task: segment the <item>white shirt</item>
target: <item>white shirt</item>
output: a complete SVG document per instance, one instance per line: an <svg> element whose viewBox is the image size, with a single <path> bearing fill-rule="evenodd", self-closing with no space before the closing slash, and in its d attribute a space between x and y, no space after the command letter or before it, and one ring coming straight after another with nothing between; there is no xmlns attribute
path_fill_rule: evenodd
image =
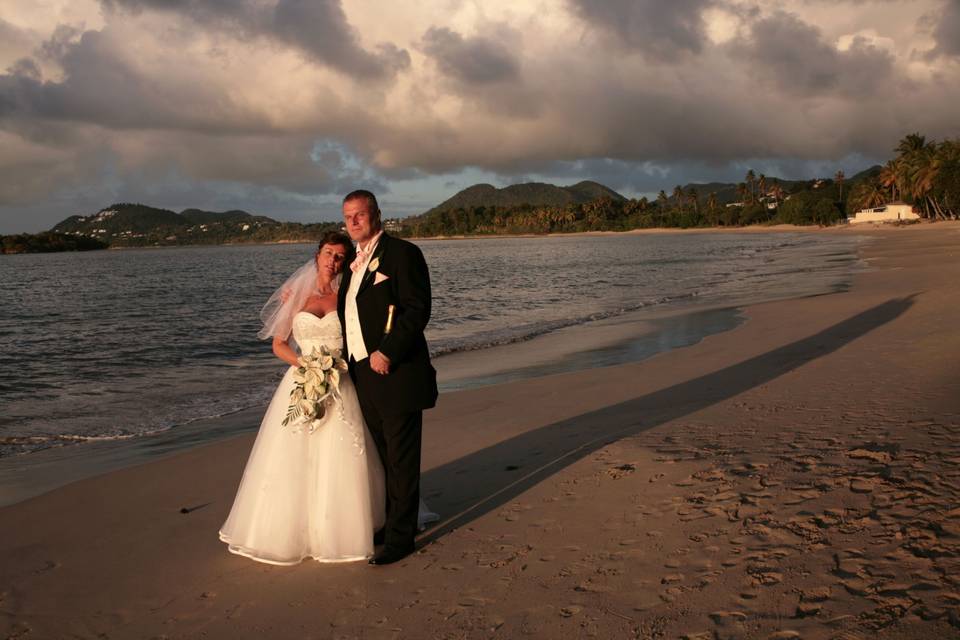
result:
<svg viewBox="0 0 960 640"><path fill-rule="evenodd" d="M352 274L345 302L346 347L350 358L356 361L361 361L369 356L363 339L356 299L361 283L366 272L370 261L377 247L382 231L381 229L368 243L364 249L367 253L365 260L361 263L360 268Z"/></svg>

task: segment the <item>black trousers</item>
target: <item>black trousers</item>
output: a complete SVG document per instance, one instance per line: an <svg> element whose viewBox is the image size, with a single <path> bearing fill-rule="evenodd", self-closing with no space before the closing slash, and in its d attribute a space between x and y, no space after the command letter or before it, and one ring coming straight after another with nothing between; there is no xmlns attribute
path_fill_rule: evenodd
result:
<svg viewBox="0 0 960 640"><path fill-rule="evenodd" d="M385 545L390 548L408 550L413 549L417 531L420 490L420 475L422 428L422 411L399 413L384 411L383 403L378 401L378 393L382 393L383 379L369 368L369 360L358 362L350 362L350 369L356 388L362 414L376 445L385 470L386 500Z"/></svg>

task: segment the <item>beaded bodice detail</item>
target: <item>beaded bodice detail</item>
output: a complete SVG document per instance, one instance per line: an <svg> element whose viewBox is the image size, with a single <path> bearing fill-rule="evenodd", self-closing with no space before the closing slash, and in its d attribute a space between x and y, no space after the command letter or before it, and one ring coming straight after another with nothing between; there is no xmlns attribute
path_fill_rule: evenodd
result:
<svg viewBox="0 0 960 640"><path fill-rule="evenodd" d="M340 322L336 311L330 312L321 318L309 312L301 311L294 316L292 327L293 336L299 346L302 353L308 354L314 349L324 347L330 351L334 350L342 351L343 341Z"/></svg>

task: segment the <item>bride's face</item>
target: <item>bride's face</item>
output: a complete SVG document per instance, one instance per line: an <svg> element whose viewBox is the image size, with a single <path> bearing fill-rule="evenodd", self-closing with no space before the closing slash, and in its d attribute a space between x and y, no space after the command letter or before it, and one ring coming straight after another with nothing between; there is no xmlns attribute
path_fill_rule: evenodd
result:
<svg viewBox="0 0 960 640"><path fill-rule="evenodd" d="M327 281L332 280L335 276L341 272L347 253L347 248L341 245L335 244L324 244L317 253L316 257L318 273L323 280Z"/></svg>

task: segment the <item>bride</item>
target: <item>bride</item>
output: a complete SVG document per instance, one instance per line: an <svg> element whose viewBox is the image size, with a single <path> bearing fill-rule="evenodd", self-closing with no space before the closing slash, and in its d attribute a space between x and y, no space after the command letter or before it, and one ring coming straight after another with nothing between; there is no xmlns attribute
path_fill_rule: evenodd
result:
<svg viewBox="0 0 960 640"><path fill-rule="evenodd" d="M262 338L273 337L273 353L290 365L266 410L231 510L218 535L231 552L270 564L293 565L309 557L322 562L343 562L367 559L374 554L374 532L385 524L385 473L374 443L364 423L353 385L348 375L340 376L339 388L316 429L293 423L283 426L299 360L295 345L305 354L322 346L339 352L342 348L342 334L336 310L339 274L352 247L349 237L338 232L328 232L323 238L313 259L296 271L271 297L260 314L265 325L258 335ZM438 518L421 504L420 524Z"/></svg>

